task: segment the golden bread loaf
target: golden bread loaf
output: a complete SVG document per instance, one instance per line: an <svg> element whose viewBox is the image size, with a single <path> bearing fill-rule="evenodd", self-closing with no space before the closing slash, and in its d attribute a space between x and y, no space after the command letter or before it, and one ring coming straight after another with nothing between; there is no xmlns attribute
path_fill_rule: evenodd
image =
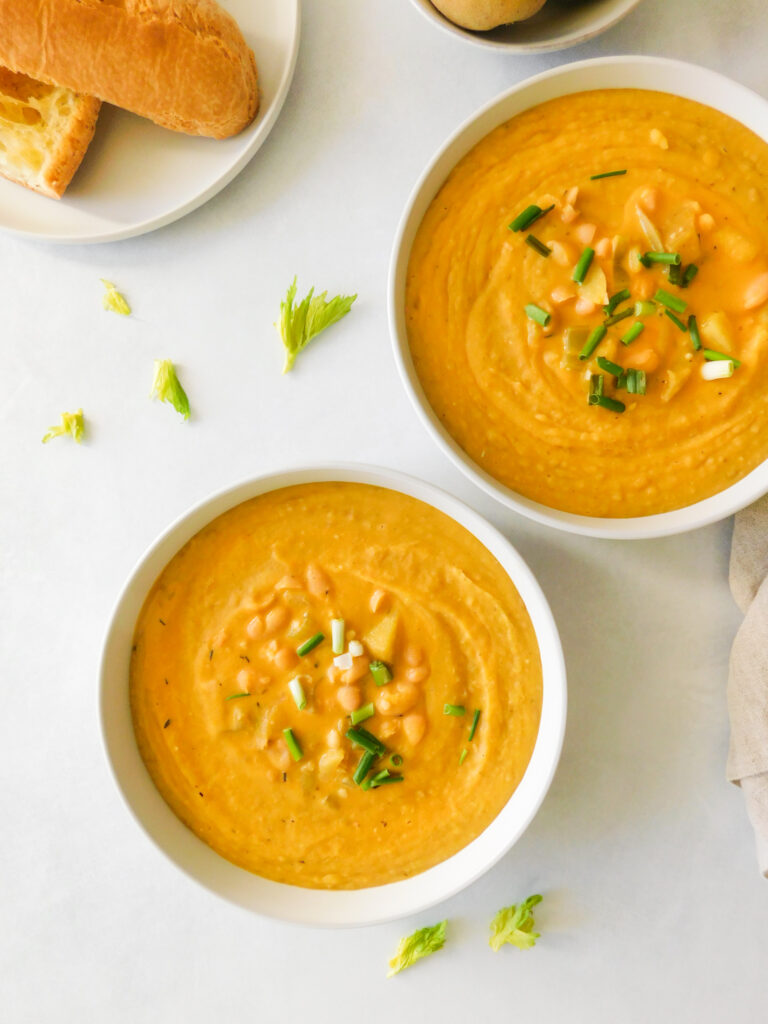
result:
<svg viewBox="0 0 768 1024"><path fill-rule="evenodd" d="M534 15L544 6L545 0L432 0L435 7L450 20L462 27L477 31L486 31L502 25L524 20Z"/></svg>
<svg viewBox="0 0 768 1024"><path fill-rule="evenodd" d="M62 87L49 85L0 67L0 174L11 180L53 198L61 197L79 166L92 138L101 103L93 97L80 95Z"/></svg>
<svg viewBox="0 0 768 1024"><path fill-rule="evenodd" d="M223 139L239 132L253 120L259 104L255 60L234 19L211 0L0 0L0 64L39 80L93 96L146 117L167 128L190 134Z"/></svg>

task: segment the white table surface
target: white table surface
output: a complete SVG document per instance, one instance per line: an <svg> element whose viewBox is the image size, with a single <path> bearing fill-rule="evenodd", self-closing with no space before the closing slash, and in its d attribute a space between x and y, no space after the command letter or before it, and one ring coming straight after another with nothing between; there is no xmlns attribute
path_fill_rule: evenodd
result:
<svg viewBox="0 0 768 1024"><path fill-rule="evenodd" d="M406 0L305 0L302 49L291 95L270 139L238 180L207 206L177 224L141 239L97 247L50 247L0 236L0 494L0 681L0 1019L5 1022L121 1022L384 1021L687 1022L761 1024L768 1019L768 883L759 877L742 798L723 776L728 737L725 690L729 646L740 618L726 587L730 522L669 540L620 544L561 535L506 513L464 480L427 438L396 378L385 314L385 284L391 239L409 189L430 156L456 124L507 85L557 63L602 54L648 51L705 63L768 95L766 0L647 0L620 25L590 44L559 54L516 59L467 46L434 29ZM286 464L339 458L398 466L455 492L503 528L539 576L561 630L569 674L570 712L563 758L549 797L524 837L494 870L464 893L416 919L358 931L321 932L272 923L223 903L174 870L139 831L117 797L101 750L97 717L97 665L105 622L118 590L143 549L170 520L216 488ZM272 325L287 284L296 272L300 287L360 292L354 312L281 378L281 347ZM495 909L535 891L545 894L536 918L543 938L531 952L488 950L487 923ZM450 918L450 940L443 952L393 980L385 980L386 962L401 935L441 917ZM147 396L155 356L175 359L195 411L189 424ZM88 445L39 441L61 410L83 407L89 420ZM117 281L135 307L130 321L101 311L101 276Z"/></svg>

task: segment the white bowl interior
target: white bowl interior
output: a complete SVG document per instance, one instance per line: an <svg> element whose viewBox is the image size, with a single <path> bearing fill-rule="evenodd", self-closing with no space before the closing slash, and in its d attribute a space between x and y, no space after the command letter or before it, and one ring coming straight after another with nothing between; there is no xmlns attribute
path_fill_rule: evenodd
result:
<svg viewBox="0 0 768 1024"><path fill-rule="evenodd" d="M328 468L297 470L244 482L201 503L174 523L144 555L120 595L107 632L101 664L101 718L105 749L117 784L131 812L149 837L177 866L208 889L245 908L285 921L324 926L364 925L409 915L447 898L480 876L510 848L531 821L551 782L561 750L566 714L565 670L557 630L546 601L530 570L505 538L469 508L431 485L389 470L352 466L333 466ZM298 888L261 878L227 862L185 827L163 800L143 764L135 740L129 704L129 661L135 623L149 588L170 559L196 533L218 515L241 502L272 489L319 480L356 481L395 489L431 504L461 523L491 551L513 580L529 612L539 644L544 680L541 722L533 754L522 781L500 814L480 836L451 858L413 878L383 886L353 891L326 891Z"/></svg>
<svg viewBox="0 0 768 1024"><path fill-rule="evenodd" d="M734 118L768 141L768 102L750 90L713 71L698 66L661 58L628 56L596 59L559 67L529 79L502 94L461 125L435 157L411 193L396 236L390 269L389 294L390 327L401 377L419 415L439 445L468 477L497 500L531 519L567 531L591 536L621 539L649 538L688 531L720 520L751 503L768 490L768 463L763 463L736 484L707 499L676 511L634 518L594 518L551 509L514 492L489 475L471 459L443 427L426 398L412 363L405 322L404 301L407 266L415 235L429 205L455 164L493 129L523 111L554 98L582 91L613 88L634 88L668 92L712 106Z"/></svg>
<svg viewBox="0 0 768 1024"><path fill-rule="evenodd" d="M412 0L427 17L441 28L474 44L514 53L541 52L567 48L586 41L605 31L627 15L642 0L583 0L579 4L560 0L548 0L536 15L523 21L484 32L474 32L457 25L444 16L429 0Z"/></svg>

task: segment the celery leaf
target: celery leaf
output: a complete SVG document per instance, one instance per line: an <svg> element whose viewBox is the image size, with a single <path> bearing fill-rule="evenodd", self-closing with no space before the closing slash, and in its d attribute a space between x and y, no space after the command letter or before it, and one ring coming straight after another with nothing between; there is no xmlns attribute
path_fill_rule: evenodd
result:
<svg viewBox="0 0 768 1024"><path fill-rule="evenodd" d="M169 402L180 415L186 420L190 418L190 407L188 398L179 380L173 362L167 360L154 360L154 377L150 396L164 402Z"/></svg>
<svg viewBox="0 0 768 1024"><path fill-rule="evenodd" d="M433 926L429 926L419 929L410 936L402 939L399 944L395 955L389 962L390 969L387 976L391 977L423 958L439 950L444 946L446 937L446 921L444 920Z"/></svg>
<svg viewBox="0 0 768 1024"><path fill-rule="evenodd" d="M83 439L85 428L83 412L81 407L76 413L71 413L65 412L61 414L61 421L60 425L50 427L48 431L42 439L42 443L46 443L55 437L69 435L79 444Z"/></svg>
<svg viewBox="0 0 768 1024"><path fill-rule="evenodd" d="M542 901L542 895L532 895L519 905L513 905L500 909L491 922L491 933L489 941L491 948L497 951L506 943L514 945L521 949L528 949L534 946L540 934L533 931L535 924L533 912L533 907Z"/></svg>
<svg viewBox="0 0 768 1024"><path fill-rule="evenodd" d="M327 300L327 291L315 296L313 287L299 304L294 305L296 294L296 279L295 277L280 308L280 321L279 328L285 351L285 362L283 373L288 372L293 366L296 358L311 340L344 317L350 310L358 295L337 296Z"/></svg>
<svg viewBox="0 0 768 1024"><path fill-rule="evenodd" d="M131 307L125 298L117 289L113 283L104 279L100 279L105 288L105 292L103 296L103 306L105 310L111 311L124 316L131 315Z"/></svg>

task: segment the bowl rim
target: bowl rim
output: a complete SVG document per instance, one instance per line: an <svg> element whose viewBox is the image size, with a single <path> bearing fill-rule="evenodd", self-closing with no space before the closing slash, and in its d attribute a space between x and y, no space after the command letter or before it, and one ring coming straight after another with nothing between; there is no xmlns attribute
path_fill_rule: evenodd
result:
<svg viewBox="0 0 768 1024"><path fill-rule="evenodd" d="M198 885L242 908L276 920L315 927L351 927L377 924L417 914L451 897L483 875L506 854L531 823L550 787L561 755L566 723L567 687L565 663L556 623L539 583L511 542L492 524L464 502L431 483L390 468L364 463L331 462L303 465L244 478L205 497L175 518L142 553L125 581L110 612L102 644L99 668L99 720L102 749L113 781L130 816L162 856ZM154 786L136 745L128 696L128 665L135 621L150 586L174 554L203 527L224 512L253 497L283 487L319 481L351 481L402 492L427 503L462 525L495 556L518 590L533 625L542 663L542 710L536 742L524 776L501 811L480 835L451 857L407 880L356 890L315 890L270 881L238 867L219 855L181 823ZM422 896L418 891L423 880L429 881ZM242 895L245 889L255 895L247 901ZM122 692L122 708L113 698Z"/></svg>
<svg viewBox="0 0 768 1024"><path fill-rule="evenodd" d="M649 539L679 534L720 522L768 492L768 459L735 483L709 497L678 509L639 517L591 517L551 508L511 490L486 472L466 454L441 423L427 400L413 366L400 302L413 238L404 246L409 234L413 235L429 205L452 168L492 129L520 112L545 102L541 97L511 113L503 112L515 99L548 83L581 79L594 70L638 73L653 68L674 75L689 88L680 91L636 85L569 87L555 95L567 95L595 88L631 88L659 91L690 98L745 123L720 105L725 91L749 105L757 105L766 121L762 132L749 128L768 142L768 100L747 87L712 69L676 59L643 55L615 55L568 63L528 77L492 98L460 123L430 158L410 192L397 227L391 253L387 289L388 320L395 361L402 382L418 416L437 445L469 480L504 506L536 522L566 532L603 539ZM691 81L709 80L713 88L706 99L686 96L694 90ZM453 162L439 178L439 183L425 201L424 193L449 153ZM464 144L482 121L485 127L474 141ZM415 224L414 210L425 204Z"/></svg>
<svg viewBox="0 0 768 1024"><path fill-rule="evenodd" d="M412 0L413 4L427 20L449 35L462 39L470 44L488 49L515 54L542 53L567 49L589 41L611 28L619 22L643 1L641 0L616 0L616 9L607 12L602 17L596 16L595 23L586 29L566 31L549 39L533 42L516 42L488 38L487 34L466 28L453 22L439 11L430 0Z"/></svg>

